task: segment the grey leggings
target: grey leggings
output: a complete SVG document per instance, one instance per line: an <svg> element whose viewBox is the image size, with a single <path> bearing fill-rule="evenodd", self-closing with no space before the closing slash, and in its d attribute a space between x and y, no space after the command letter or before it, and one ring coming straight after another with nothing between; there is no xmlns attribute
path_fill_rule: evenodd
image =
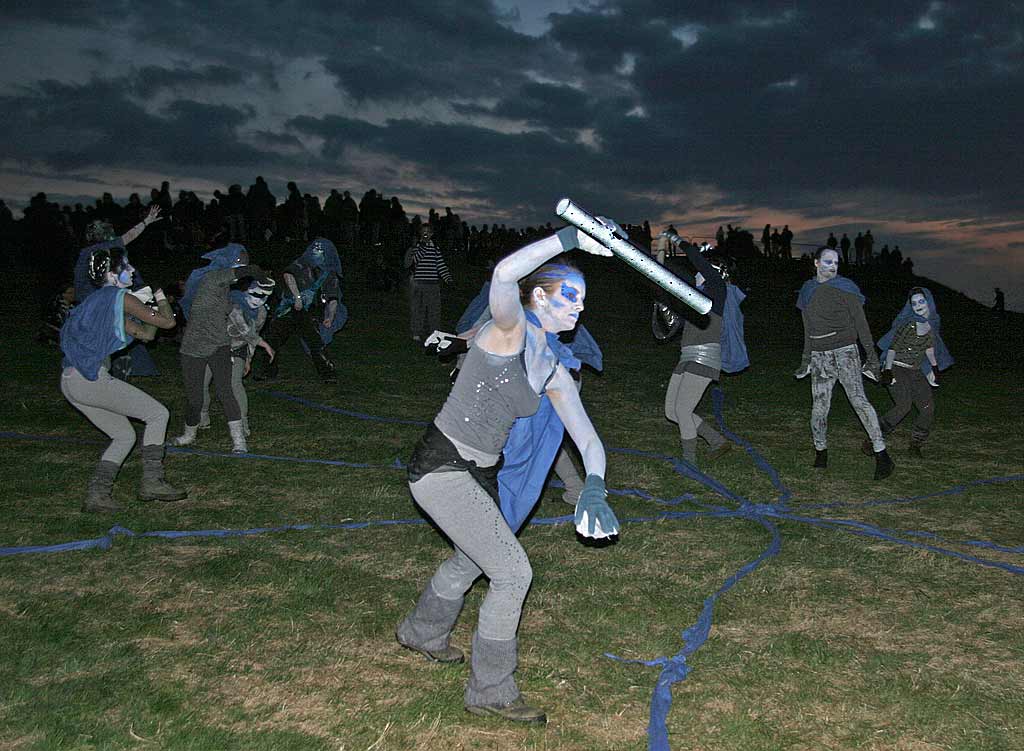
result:
<svg viewBox="0 0 1024 751"><path fill-rule="evenodd" d="M438 596L448 600L461 599L482 573L490 580L490 586L480 609L477 630L486 639L505 641L516 637L523 605L532 581L532 569L525 552L489 494L465 471L431 472L409 486L415 500L452 542L455 548L454 554L440 565L430 582Z"/></svg>
<svg viewBox="0 0 1024 751"><path fill-rule="evenodd" d="M105 366L101 368L96 381L89 381L74 368L70 367L62 371L61 390L66 399L112 440L101 459L121 466L136 442L136 433L128 418L136 419L145 423L143 445L160 445L164 443L169 414L168 409L155 399L138 388L111 376Z"/></svg>
<svg viewBox="0 0 1024 751"><path fill-rule="evenodd" d="M231 357L229 347L225 345L208 357L195 357L182 354L181 360L187 407L185 419L186 425L195 426L199 424L202 409L205 375L208 366L211 371L217 396L221 403L227 420L233 422L241 419L240 407L232 392L231 382L232 372Z"/></svg>
<svg viewBox="0 0 1024 751"><path fill-rule="evenodd" d="M836 380L840 381L850 403L868 434L875 452L885 450L885 444L876 412L864 393L860 358L856 343L834 350L811 353L811 378L812 402L811 425L813 442L817 450L827 449L827 427L832 393Z"/></svg>
<svg viewBox="0 0 1024 751"><path fill-rule="evenodd" d="M232 356L231 361L232 368L231 373L231 389L240 410L241 419L246 419L248 414L248 399L243 383L245 364L245 359ZM209 387L214 377L211 368L207 365L204 376L202 414L208 415L210 403L210 394Z"/></svg>
<svg viewBox="0 0 1024 751"><path fill-rule="evenodd" d="M675 373L671 376L665 399L665 416L669 421L677 423L681 438L685 440L697 439L697 430L703 421L698 415L693 413L712 379L689 372Z"/></svg>

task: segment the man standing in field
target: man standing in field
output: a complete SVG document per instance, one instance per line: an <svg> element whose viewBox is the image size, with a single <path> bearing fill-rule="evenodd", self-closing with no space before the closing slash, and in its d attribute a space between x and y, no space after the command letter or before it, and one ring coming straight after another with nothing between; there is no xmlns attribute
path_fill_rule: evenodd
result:
<svg viewBox="0 0 1024 751"><path fill-rule="evenodd" d="M839 254L833 249L822 247L815 253L816 276L806 281L800 291L797 304L802 314L804 329L804 346L801 364L794 374L799 379L811 374L812 399L811 428L816 455L813 467L827 468L827 425L833 386L839 381L870 438L876 461L874 479L879 480L890 476L895 466L888 454L876 412L864 393L862 373L877 381L880 375L880 365L872 336L863 311L864 297L852 280L838 275ZM857 344L859 339L867 358L863 371Z"/></svg>

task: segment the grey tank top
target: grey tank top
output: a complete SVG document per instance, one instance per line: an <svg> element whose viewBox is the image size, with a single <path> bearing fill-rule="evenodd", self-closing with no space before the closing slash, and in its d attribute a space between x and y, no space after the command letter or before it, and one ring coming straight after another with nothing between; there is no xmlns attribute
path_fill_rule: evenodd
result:
<svg viewBox="0 0 1024 751"><path fill-rule="evenodd" d="M439 429L450 438L486 454L497 455L501 453L515 419L533 415L539 407L540 397L529 384L525 363L525 350L513 355L501 356L488 353L474 343L465 358L455 383L446 401L434 422Z"/></svg>

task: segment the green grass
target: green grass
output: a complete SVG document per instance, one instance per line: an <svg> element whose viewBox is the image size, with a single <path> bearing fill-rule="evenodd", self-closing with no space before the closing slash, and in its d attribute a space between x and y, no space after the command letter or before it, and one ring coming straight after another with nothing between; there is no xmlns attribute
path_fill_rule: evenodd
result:
<svg viewBox="0 0 1024 751"><path fill-rule="evenodd" d="M550 714L547 728L521 728L472 717L461 709L467 667L430 665L398 647L391 634L448 548L428 525L292 531L244 537L166 539L117 537L111 549L0 558L0 749L548 749L588 751L646 748L650 698L658 670L608 660L602 653L642 659L674 655L707 596L769 544L769 533L751 520L700 518L625 525L619 543L602 549L580 545L568 525L528 527L521 536L536 573L521 626L520 688ZM782 551L718 600L709 641L688 660L694 672L675 688L668 727L672 749L1018 749L1024 747L1024 579L1003 571L874 539L781 519ZM130 456L114 493L128 508L115 519L81 514L77 509L102 443L2 440L3 546L53 544L101 536L116 522L135 531L225 529L417 518L401 472L387 465L408 457L420 428L344 417L276 399L272 389L356 412L428 421L447 393L447 368L414 350L406 335L404 297L366 289L355 261L347 258L350 323L332 347L342 380L329 388L316 382L294 343L282 352L283 382L249 385L254 453L370 463L366 469L172 453L167 463L169 478L190 488L189 501L165 505L134 502L140 460ZM1006 347L1022 331L1019 316L998 321L945 288L934 289L956 364L937 393L937 424L922 461L906 456L907 426L893 440L897 471L886 483L871 482L872 463L857 451L864 434L840 390L833 399L828 471L810 471L809 388L789 377L799 358L800 326L792 301L801 270L754 263L739 272L752 294L745 306L752 369L723 381L727 422L779 470L796 512L940 535L956 551L1021 566L1024 556L962 545L970 539L1022 546L1021 482L983 486L910 504L856 505L863 501L921 495L977 479L1023 472L1021 354ZM678 455L678 437L661 412L664 388L677 356L675 345L657 346L648 335L646 287L636 274L605 260L584 259L589 285L585 321L605 350L606 373L586 376L582 396L607 446ZM1 363L0 429L98 442L102 437L58 394L58 352L32 342L33 322L7 299L0 327L8 354ZM661 461L610 453L608 483L670 498L689 492L703 502L733 506ZM743 451L736 449L705 470L755 503L773 503L779 493ZM173 343L153 348L165 376L136 382L171 408L172 431L180 429L183 404ZM862 277L874 334L881 335L908 283ZM630 495L612 499L620 518L653 515L666 507ZM485 585L477 583L453 637L466 648ZM453 321L482 279L466 273L451 296L446 318ZM231 441L217 412L198 447L227 452ZM546 492L538 517L566 514L557 490ZM889 397L868 385L869 397L884 410ZM801 512L815 503L851 504Z"/></svg>

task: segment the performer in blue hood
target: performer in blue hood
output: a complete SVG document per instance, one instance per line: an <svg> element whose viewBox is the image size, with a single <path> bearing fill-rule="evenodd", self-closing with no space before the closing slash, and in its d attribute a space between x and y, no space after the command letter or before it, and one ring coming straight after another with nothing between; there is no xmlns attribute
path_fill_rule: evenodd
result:
<svg viewBox="0 0 1024 751"><path fill-rule="evenodd" d="M82 511L112 513L123 509L110 495L114 480L136 441L136 434L129 418L145 423L142 452L143 477L138 496L141 500L177 501L187 494L166 483L163 472L164 442L169 415L167 408L143 391L110 375L110 355L137 340L152 341L157 329L170 329L176 325L173 313L162 291L158 289L151 299L142 300L143 292L132 294L128 290L135 272L119 247L101 247L92 251L87 261L87 276L95 289L71 311L60 332L60 345L64 354L61 390L66 399L111 439L95 471L82 506Z"/></svg>
<svg viewBox="0 0 1024 751"><path fill-rule="evenodd" d="M797 307L801 312L804 328L804 345L802 362L793 375L799 379L811 375L812 406L811 417L812 437L816 453L813 467L824 470L828 465L827 438L828 417L833 389L838 379L869 437L875 462L874 479L879 480L889 476L896 466L888 454L876 412L864 392L862 373L877 381L880 377L880 367L871 333L863 311L864 298L854 281L838 275L839 255L833 248L821 247L814 256L815 276L804 283L798 295ZM858 341L863 346L867 360L862 369Z"/></svg>
<svg viewBox="0 0 1024 751"><path fill-rule="evenodd" d="M671 376L666 393L664 407L666 419L678 425L684 459L695 466L698 436L709 444L709 458L714 459L730 450L732 445L706 420L697 415L695 411L709 385L719 379L721 371L738 372L749 365L743 334L743 320L739 305L745 297L739 289L730 284L727 263L723 257L701 251L697 246L683 242L682 249L696 271L694 283L712 302L711 310L700 321L686 320L665 301L656 301L652 321L655 337L664 340L682 328L680 358ZM663 233L651 245L659 263L664 264L670 243L669 237Z"/></svg>
<svg viewBox="0 0 1024 751"><path fill-rule="evenodd" d="M524 549L498 508L497 477L501 454L516 419L534 414L545 394L581 453L587 476L576 510L578 530L592 537L618 534L618 521L607 502L604 478L607 457L569 374L552 347L551 335L576 328L586 292L582 273L555 257L576 247L597 255L611 255L603 246L570 226L553 235L525 246L496 264L488 296L492 318L477 331L448 399L415 448L408 470L410 490L416 502L453 544L455 553L436 570L413 609L397 628L396 636L400 644L438 662L462 662L464 653L449 644L449 637L462 607L464 596L482 574L490 581L472 643L470 675L463 701L468 712L522 722L546 722L545 712L525 702L513 678L518 664L518 628L523 604L532 581L532 569Z"/></svg>
<svg viewBox="0 0 1024 751"><path fill-rule="evenodd" d="M140 236L148 225L160 220L160 207L153 205L141 222L127 230L123 235L118 236L113 226L104 220L95 220L88 225L85 232L85 238L88 245L80 251L74 270L74 281L76 302L81 303L97 289L90 277L90 259L97 250L125 254L127 245ZM129 347L111 356L110 375L125 381L133 375L146 377L159 375L159 370L142 341L134 341ZM139 289L145 287L145 282L136 270L128 284L129 289Z"/></svg>
<svg viewBox="0 0 1024 751"><path fill-rule="evenodd" d="M931 292L927 288L915 287L910 290L907 301L893 321L891 328L877 343L883 355L882 382L888 386L895 405L879 420L883 433L890 434L909 413L912 406L918 409L913 425L909 451L912 456L922 458L921 449L929 434L934 421L934 404L933 389L938 386L937 372L951 366L955 362L941 336L941 321Z"/></svg>
<svg viewBox="0 0 1024 751"><path fill-rule="evenodd" d="M328 383L336 382L335 364L325 353L335 334L347 323L348 310L341 300L342 265L335 246L328 238L318 237L309 243L304 252L284 270L279 300L271 303L272 313L267 322L264 337L278 356L272 363L267 356L254 361L254 379L267 380L277 377L281 348L290 336L294 333L303 349L311 359L322 381Z"/></svg>

